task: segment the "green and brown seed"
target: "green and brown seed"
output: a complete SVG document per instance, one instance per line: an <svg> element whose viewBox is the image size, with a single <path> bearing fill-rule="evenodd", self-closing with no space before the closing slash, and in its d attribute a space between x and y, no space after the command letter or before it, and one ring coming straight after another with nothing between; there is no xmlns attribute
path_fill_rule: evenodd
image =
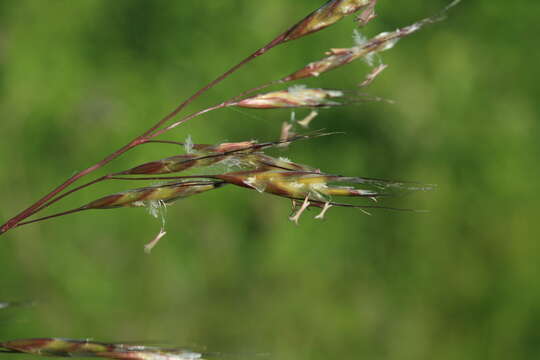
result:
<svg viewBox="0 0 540 360"><path fill-rule="evenodd" d="M316 77L324 73L350 63L358 59L366 58L380 52L391 49L396 43L400 39L416 32L426 25L440 21L443 17L446 11L460 1L454 1L451 5L445 8L441 14L423 19L413 24L396 30L391 32L385 32L381 33L369 40L349 48L332 49L326 53L328 56L320 60L313 62L284 78L279 81L286 82L312 77Z"/></svg>
<svg viewBox="0 0 540 360"><path fill-rule="evenodd" d="M381 189L385 189L393 187L403 187L402 183L380 180L375 180L353 177L346 177L334 175L324 174L314 171L287 171L265 170L259 170L255 171L248 171L228 173L219 175L214 175L214 177L228 183L243 187L292 199L302 199L306 198L318 201L328 201L331 197L336 196L376 198L389 195L391 194L388 192L377 191L377 188ZM360 183L368 186L364 189L347 186L336 185L336 183ZM427 187L422 188L418 187L414 190L427 190Z"/></svg>
<svg viewBox="0 0 540 360"><path fill-rule="evenodd" d="M190 149L190 153L170 157L145 163L113 175L151 175L168 174L180 172L191 169L202 168L219 164L227 164L232 165L237 168L247 170L261 168L275 165L278 167L283 166L288 169L304 169L307 167L292 163L286 164L282 161L263 154L263 150L285 144L289 144L300 140L329 135L332 133L315 132L310 134L298 135L277 141L258 143L256 141L228 142L215 145L199 144L194 144Z"/></svg>
<svg viewBox="0 0 540 360"><path fill-rule="evenodd" d="M142 207L146 206L151 202L157 202L170 203L176 200L218 188L225 184L221 181L205 180L199 181L186 181L174 182L166 184L133 189L103 197L93 201L82 207L81 210L94 209L108 209L122 207Z"/></svg>
<svg viewBox="0 0 540 360"><path fill-rule="evenodd" d="M0 351L5 348L4 352L17 353L51 357L94 357L121 360L191 360L198 359L203 360L208 358L205 354L179 348L169 348L141 345L114 343L106 343L87 340L82 340L55 338L38 338L36 339L26 339L0 342Z"/></svg>
<svg viewBox="0 0 540 360"><path fill-rule="evenodd" d="M346 16L357 12L370 6L374 6L375 0L331 0L315 11L310 14L286 32L283 36L282 42L294 40L321 30L334 24Z"/></svg>
<svg viewBox="0 0 540 360"><path fill-rule="evenodd" d="M288 108L311 107L327 107L344 105L343 103L330 100L330 99L343 97L344 93L338 90L317 89L307 88L300 86L288 88L290 89L260 94L244 99L231 105L245 108L266 109Z"/></svg>

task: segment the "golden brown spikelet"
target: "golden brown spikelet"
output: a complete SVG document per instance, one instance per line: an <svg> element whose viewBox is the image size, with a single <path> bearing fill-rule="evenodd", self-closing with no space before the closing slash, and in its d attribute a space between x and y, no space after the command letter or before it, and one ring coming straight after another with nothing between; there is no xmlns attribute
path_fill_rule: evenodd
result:
<svg viewBox="0 0 540 360"><path fill-rule="evenodd" d="M310 14L286 32L283 37L283 42L294 40L321 30L336 23L346 16L354 13L366 8L376 1L370 0L331 0L315 11Z"/></svg>
<svg viewBox="0 0 540 360"><path fill-rule="evenodd" d="M267 109L287 108L306 107L322 107L339 106L343 104L329 99L333 98L338 98L343 97L344 93L338 90L315 89L299 86L288 88L290 89L260 94L244 99L232 105L246 108Z"/></svg>
<svg viewBox="0 0 540 360"><path fill-rule="evenodd" d="M218 188L223 185L223 182L211 180L203 180L199 181L184 181L129 190L100 198L82 207L82 209L106 209L122 207L138 207L147 206L149 202L158 202L170 203L180 198L184 198L193 195Z"/></svg>

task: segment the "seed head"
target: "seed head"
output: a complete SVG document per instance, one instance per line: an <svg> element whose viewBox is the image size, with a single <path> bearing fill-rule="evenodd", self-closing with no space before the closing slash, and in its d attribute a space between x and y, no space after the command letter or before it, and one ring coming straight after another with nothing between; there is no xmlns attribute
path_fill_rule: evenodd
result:
<svg viewBox="0 0 540 360"><path fill-rule="evenodd" d="M391 32L383 32L367 41L358 41L356 45L350 48L331 49L327 54L328 56L318 61L313 62L292 74L282 79L281 82L291 81L306 78L319 76L323 73L350 63L355 60L368 57L374 54L391 49L400 39L420 30L423 26L437 22L443 19L444 14L450 7L454 6L460 1L454 1L451 5L445 8L441 14L421 20L411 25L396 30Z"/></svg>
<svg viewBox="0 0 540 360"><path fill-rule="evenodd" d="M286 90L272 92L261 94L241 100L233 105L246 108L268 109L306 107L322 107L339 106L343 104L329 99L342 97L344 95L342 91L337 90L315 89L298 87L292 87Z"/></svg>
<svg viewBox="0 0 540 360"><path fill-rule="evenodd" d="M84 209L106 209L122 207L144 207L157 201L167 204L179 199L211 190L215 189L223 185L223 181L205 180L203 181L191 181L175 182L167 184L133 189L103 197L91 202L81 208Z"/></svg>
<svg viewBox="0 0 540 360"><path fill-rule="evenodd" d="M290 29L283 35L283 42L297 39L304 36L314 33L334 24L343 18L367 7L376 1L370 0L330 0L320 8L313 12Z"/></svg>
<svg viewBox="0 0 540 360"><path fill-rule="evenodd" d="M277 171L273 169L237 172L216 175L216 178L235 185L292 199L307 199L326 202L333 196L341 196L374 198L384 195L386 195L369 189L359 189L351 187L334 185L331 183L348 182L354 183L357 178L354 178L325 174L315 171L296 170L286 171Z"/></svg>
<svg viewBox="0 0 540 360"><path fill-rule="evenodd" d="M150 175L175 173L194 168L201 168L219 164L227 166L236 167L243 170L256 169L262 167L272 166L279 163L272 158L264 155L261 151L267 148L288 144L303 139L307 139L320 136L330 135L331 133L314 132L314 133L303 135L288 136L277 141L261 143L252 140L248 141L228 143L223 143L215 145L197 144L190 145L191 152L188 154L179 155L159 160L148 162L125 171L120 172L114 175ZM294 168L298 168L295 163Z"/></svg>

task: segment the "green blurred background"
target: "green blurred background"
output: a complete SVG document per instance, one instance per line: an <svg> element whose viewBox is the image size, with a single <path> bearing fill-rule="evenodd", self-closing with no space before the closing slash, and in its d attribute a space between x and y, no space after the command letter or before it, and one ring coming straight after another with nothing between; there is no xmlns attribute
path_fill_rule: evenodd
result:
<svg viewBox="0 0 540 360"><path fill-rule="evenodd" d="M397 104L369 103L322 111L312 127L347 132L341 135L299 143L280 154L332 173L438 183L438 191L398 199L392 205L431 209L429 215L375 211L369 217L356 210L332 209L323 223L305 215L298 227L287 220L290 205L287 200L231 187L178 202L168 210L167 235L149 257L142 248L158 231L161 223L139 208L89 212L17 229L0 238L0 300L36 300L33 308L0 310L0 340L28 337L92 338L109 341L156 341L235 354L271 353L271 359L531 359L540 357L539 207L538 76L539 51L532 27L540 10L540 2L529 0L510 6L507 1L465 0L446 20L405 39L381 57L391 67L369 88L368 93L396 100ZM147 128L193 92L321 4L323 0L195 0L187 1L85 0L71 1L1 0L0 9L0 220L5 220L77 171L97 161ZM350 47L353 25L350 17L326 31L280 46L201 98L189 110L213 104L263 82L281 77L319 57L330 47ZM163 138L181 141L188 135L202 143L277 138L281 122L289 118L290 111L221 111L202 116ZM362 32L369 36L409 24L444 7L448 1L425 0L412 2L379 1L379 17ZM353 88L369 69L360 61L305 84L331 88ZM106 168L111 171L175 154L171 145L147 145L131 152ZM64 210L127 186L111 182L77 193L50 211Z"/></svg>

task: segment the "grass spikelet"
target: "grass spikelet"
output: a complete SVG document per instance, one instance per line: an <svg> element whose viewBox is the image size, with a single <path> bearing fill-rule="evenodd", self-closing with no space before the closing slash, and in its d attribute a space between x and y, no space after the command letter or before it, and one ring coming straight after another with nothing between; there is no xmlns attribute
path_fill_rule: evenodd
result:
<svg viewBox="0 0 540 360"><path fill-rule="evenodd" d="M346 16L357 12L370 6L374 5L375 1L371 0L331 0L315 11L313 12L286 32L283 37L283 42L297 39L321 30L334 24ZM364 14L364 19L368 20Z"/></svg>
<svg viewBox="0 0 540 360"><path fill-rule="evenodd" d="M197 144L191 144L192 153L188 154L179 155L142 164L128 170L116 173L115 176L120 175L151 175L168 174L180 172L191 169L206 167L222 163L246 170L264 167L270 163L280 163L262 154L262 151L269 148L292 143L301 140L310 139L321 136L331 135L334 133L325 133L318 131L310 133L284 137L277 141L258 143L254 141L248 141L229 143L223 143L215 145Z"/></svg>
<svg viewBox="0 0 540 360"><path fill-rule="evenodd" d="M166 158L142 164L128 170L120 172L114 175L146 175L174 173L183 171L194 168L200 168L210 166L241 153L254 151L256 147L253 146L257 143L251 141L232 143L224 143L216 145L211 145L191 144L191 149L190 153Z"/></svg>
<svg viewBox="0 0 540 360"><path fill-rule="evenodd" d="M242 100L236 103L231 104L231 106L236 106L245 108L264 109L291 108L306 107L327 107L344 105L343 103L329 100L332 98L338 98L343 97L344 93L338 90L314 89L298 87L292 87L287 90L276 91L257 95Z"/></svg>
<svg viewBox="0 0 540 360"><path fill-rule="evenodd" d="M248 171L215 175L214 177L231 184L291 199L295 209L298 200L303 200L302 204L298 211L289 219L297 224L302 213L311 206L320 207L323 211L315 218L322 219L331 206L365 208L380 208L394 210L410 210L408 209L399 209L376 206L355 205L332 202L332 197L358 197L365 198L375 201L379 198L397 195L399 192L422 191L432 190L434 186L415 183L396 182L387 180L356 177L348 177L325 174L315 171L288 171L260 170L258 171ZM342 185L343 183L354 184L362 184L364 188Z"/></svg>
<svg viewBox="0 0 540 360"><path fill-rule="evenodd" d="M313 171L293 171L257 170L222 174L212 176L228 183L268 193L293 199L306 198L319 201L326 201L333 196L362 197L373 199L384 196L392 195L390 191L383 192L372 189L389 190L400 189L409 191L432 190L431 186L410 185L400 182L354 177L347 177L325 174ZM369 188L361 189L348 186L333 185L337 183L348 183L363 184Z"/></svg>
<svg viewBox="0 0 540 360"><path fill-rule="evenodd" d="M396 44L398 40L414 33L426 25L438 22L442 20L446 12L452 7L456 5L459 1L455 1L445 8L441 13L434 16L423 19L410 25L391 32L384 32L379 34L368 41L357 39L357 44L350 48L331 49L327 54L328 56L320 60L311 63L301 69L282 79L281 82L285 82L312 77L316 77L326 72L340 67L350 63L358 59L365 58L374 54L391 49Z"/></svg>
<svg viewBox="0 0 540 360"><path fill-rule="evenodd" d="M316 169L310 166L293 162L288 159L282 158L277 158L262 154L256 154L254 162L256 162L258 166L256 168L257 170L270 169L276 170L277 169L292 171L315 171Z"/></svg>
<svg viewBox="0 0 540 360"><path fill-rule="evenodd" d="M219 188L224 185L224 181L208 180L201 180L199 181L177 181L164 184L133 189L105 196L80 207L59 213L24 222L19 223L19 226L46 220L66 215L88 210L100 209L111 209L127 207L151 207L150 212L153 212L153 208L157 202L161 205L169 204L177 200L211 190Z"/></svg>
<svg viewBox="0 0 540 360"><path fill-rule="evenodd" d="M109 359L126 360L194 360L198 359L203 360L215 357L210 354L206 354L192 351L180 348L169 348L153 346L113 343L98 342L90 340L83 340L56 338L37 338L35 339L25 339L0 342L0 352L18 354L16 353L52 357L93 357Z"/></svg>
<svg viewBox="0 0 540 360"><path fill-rule="evenodd" d="M146 207L157 202L161 204L169 204L179 199L194 195L221 187L224 183L217 181L213 181L188 181L174 182L166 184L141 188L133 189L103 197L91 202L81 208L86 209L108 209L122 207Z"/></svg>

